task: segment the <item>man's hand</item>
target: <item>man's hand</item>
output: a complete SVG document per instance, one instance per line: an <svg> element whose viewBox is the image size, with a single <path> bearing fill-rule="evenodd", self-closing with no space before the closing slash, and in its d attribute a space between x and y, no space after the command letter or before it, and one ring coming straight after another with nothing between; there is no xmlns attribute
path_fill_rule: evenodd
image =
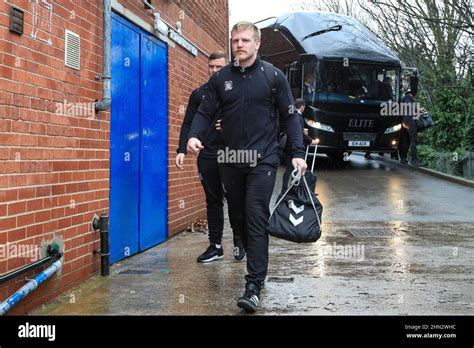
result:
<svg viewBox="0 0 474 348"><path fill-rule="evenodd" d="M297 158L293 158L292 160L292 164L294 168L299 167L300 167L302 175L304 175L307 168L307 164L305 160L303 159Z"/></svg>
<svg viewBox="0 0 474 348"><path fill-rule="evenodd" d="M215 124L215 129L219 131L221 130L221 119L218 119Z"/></svg>
<svg viewBox="0 0 474 348"><path fill-rule="evenodd" d="M187 147L187 151L197 155L198 154L200 150L204 149L204 146L202 146L201 142L199 139L195 138L191 138L188 140Z"/></svg>
<svg viewBox="0 0 474 348"><path fill-rule="evenodd" d="M182 170L185 168L183 166L185 155L184 153L178 153L175 160L176 166L177 167Z"/></svg>

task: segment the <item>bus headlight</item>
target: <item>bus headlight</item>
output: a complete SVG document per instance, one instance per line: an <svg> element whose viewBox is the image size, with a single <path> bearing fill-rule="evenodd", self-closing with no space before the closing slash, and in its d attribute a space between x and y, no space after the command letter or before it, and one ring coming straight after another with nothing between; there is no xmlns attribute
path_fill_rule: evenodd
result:
<svg viewBox="0 0 474 348"><path fill-rule="evenodd" d="M327 125L323 124L322 124L319 122L305 118L306 123L311 127L317 129L326 131L335 133L334 132L333 128Z"/></svg>
<svg viewBox="0 0 474 348"><path fill-rule="evenodd" d="M393 127L387 128L384 134L388 134L396 132L400 130L401 130L402 126L403 125L399 124L394 126Z"/></svg>

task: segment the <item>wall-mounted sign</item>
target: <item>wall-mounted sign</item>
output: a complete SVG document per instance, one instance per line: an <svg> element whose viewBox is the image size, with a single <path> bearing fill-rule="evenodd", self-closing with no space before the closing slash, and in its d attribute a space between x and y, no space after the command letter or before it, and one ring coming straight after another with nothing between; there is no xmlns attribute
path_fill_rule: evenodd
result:
<svg viewBox="0 0 474 348"><path fill-rule="evenodd" d="M198 49L186 39L181 35L173 29L169 29L169 37L178 44L195 56L199 55L198 54Z"/></svg>
<svg viewBox="0 0 474 348"><path fill-rule="evenodd" d="M32 30L31 36L36 39L52 45L52 24L53 6L53 2L49 0L50 2L43 0L32 0L33 5L32 12L33 17Z"/></svg>

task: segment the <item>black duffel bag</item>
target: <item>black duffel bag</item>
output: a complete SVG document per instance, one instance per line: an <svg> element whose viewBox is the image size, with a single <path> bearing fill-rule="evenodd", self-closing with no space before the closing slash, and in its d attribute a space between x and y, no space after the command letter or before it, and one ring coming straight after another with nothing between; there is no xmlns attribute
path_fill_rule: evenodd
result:
<svg viewBox="0 0 474 348"><path fill-rule="evenodd" d="M421 132L433 126L435 124L434 123L429 112L425 111L423 112L422 112L418 119L416 121L417 127L417 131L420 132Z"/></svg>
<svg viewBox="0 0 474 348"><path fill-rule="evenodd" d="M301 172L298 167L292 174L293 179L290 188L278 198L275 206L268 221L267 228L268 233L274 237L298 243L306 243L315 242L321 237L321 223L323 207L314 192L316 179L312 172L306 172L304 176L301 176Z"/></svg>

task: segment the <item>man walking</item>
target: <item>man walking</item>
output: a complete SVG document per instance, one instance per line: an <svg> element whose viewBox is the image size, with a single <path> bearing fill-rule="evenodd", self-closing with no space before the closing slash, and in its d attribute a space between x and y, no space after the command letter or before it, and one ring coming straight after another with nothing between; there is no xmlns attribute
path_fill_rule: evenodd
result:
<svg viewBox="0 0 474 348"><path fill-rule="evenodd" d="M274 187L278 162L277 121L275 106L285 122L288 140L288 149L292 157L292 166L300 167L303 173L307 167L304 157L302 130L294 110L293 100L288 83L283 73L269 64L260 60L258 56L261 34L259 29L251 22L239 22L232 29L231 34L232 52L236 60L212 76L208 84L207 94L194 117L187 146L189 152L197 153L205 148L201 141L206 130L214 123L218 105L222 111L221 130L222 134L221 147L228 153L245 155L246 159L257 158L256 163L252 161L243 161L231 156L220 162L219 166L226 191L231 217L238 226L247 254L247 270L245 291L236 304L248 312L254 312L259 305L260 293L268 270L268 247L269 239L266 227L269 216L269 203Z"/></svg>
<svg viewBox="0 0 474 348"><path fill-rule="evenodd" d="M409 88L401 100L402 105L405 104L406 106L401 108L404 110L408 110L407 114L404 114L403 117L402 128L400 136L400 162L404 164L408 163L407 159L408 151L409 149L411 158L410 164L419 168L420 164L417 158L417 138L418 132L416 123L415 114L418 113L418 109L413 93Z"/></svg>
<svg viewBox="0 0 474 348"><path fill-rule="evenodd" d="M206 146L204 150L200 152L197 162L200 180L205 192L210 245L205 252L198 257L196 261L205 263L223 258L224 254L222 244L222 240L224 223L223 200L223 190L221 178L218 168L217 159L217 152L219 144L219 136L215 128L211 126L207 129L203 135L203 142ZM187 153L186 149L188 137L193 118L201 103L209 85L206 83L193 91L189 99L188 105L181 129L176 159L176 166L182 170L185 157ZM226 53L218 51L211 54L208 60L208 72L210 76L223 68L227 63ZM245 250L238 231L232 225L234 236L234 256L237 261L241 261L245 256Z"/></svg>

